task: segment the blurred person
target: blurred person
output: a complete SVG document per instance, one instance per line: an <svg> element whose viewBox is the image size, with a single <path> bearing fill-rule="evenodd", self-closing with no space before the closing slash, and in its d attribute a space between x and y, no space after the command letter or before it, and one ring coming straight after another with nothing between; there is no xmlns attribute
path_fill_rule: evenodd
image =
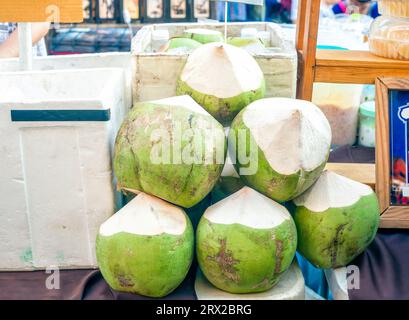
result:
<svg viewBox="0 0 409 320"><path fill-rule="evenodd" d="M271 21L278 23L291 23L291 18L290 20L291 12L291 1L293 0L266 0L266 20Z"/></svg>
<svg viewBox="0 0 409 320"><path fill-rule="evenodd" d="M233 2L229 2L228 4L227 21L236 22L243 22L247 21L247 13L246 4L242 3ZM226 2L222 1L218 1L217 4L218 21L224 21L225 19L225 10Z"/></svg>
<svg viewBox="0 0 409 320"><path fill-rule="evenodd" d="M333 11L333 6L338 3L339 0L322 0L321 3L320 12L320 16L325 17L332 17L335 15Z"/></svg>
<svg viewBox="0 0 409 320"><path fill-rule="evenodd" d="M19 49L18 28L17 23L0 23L0 58L10 58L19 57ZM43 56L47 55L47 53L44 38L47 34L51 23L46 22L44 23L32 23L32 35L33 51L33 55L38 56Z"/></svg>
<svg viewBox="0 0 409 320"><path fill-rule="evenodd" d="M265 19L266 4L266 0L264 0L263 3L263 5L256 5L246 4L246 8L247 12L246 11L247 17L247 21L264 21Z"/></svg>
<svg viewBox="0 0 409 320"><path fill-rule="evenodd" d="M281 9L281 1L279 0L266 0L266 20L271 21L275 21L278 19L279 13Z"/></svg>
<svg viewBox="0 0 409 320"><path fill-rule="evenodd" d="M321 0L320 7L320 17L333 17L335 14L333 10L333 6L337 4L340 0ZM298 11L298 0L292 0L291 3L291 19L293 23L296 23L297 19Z"/></svg>
<svg viewBox="0 0 409 320"><path fill-rule="evenodd" d="M370 16L375 19L379 15L377 3L371 0L343 0L335 4L332 9L335 14L350 14L357 13Z"/></svg>

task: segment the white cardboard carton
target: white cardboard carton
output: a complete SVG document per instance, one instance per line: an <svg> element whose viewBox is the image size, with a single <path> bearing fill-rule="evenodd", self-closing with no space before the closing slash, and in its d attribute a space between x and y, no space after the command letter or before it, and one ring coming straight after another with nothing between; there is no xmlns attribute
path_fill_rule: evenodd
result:
<svg viewBox="0 0 409 320"><path fill-rule="evenodd" d="M113 69L89 69L66 71L43 71L0 73L0 270L23 270L42 269L53 266L64 268L87 268L96 266L94 246L97 232L101 223L114 213L115 207L111 160L112 146L118 129L127 111L123 70Z"/></svg>
<svg viewBox="0 0 409 320"><path fill-rule="evenodd" d="M213 286L205 277L198 266L195 284L195 290L198 300L305 300L305 282L301 270L295 260L286 272L275 286L265 292L245 294L234 294L223 291Z"/></svg>
<svg viewBox="0 0 409 320"><path fill-rule="evenodd" d="M326 278L334 300L349 300L347 285L347 267L340 267L335 269L326 269L324 270Z"/></svg>
<svg viewBox="0 0 409 320"><path fill-rule="evenodd" d="M125 104L129 110L132 106L132 78L133 74L132 69L132 61L131 53L117 52L111 52L109 53L83 54L37 57L33 58L33 70L43 71L52 70L63 70L101 68L120 68L124 71L125 87ZM12 72L20 70L19 59L17 58L13 58L11 59L0 59L0 72Z"/></svg>

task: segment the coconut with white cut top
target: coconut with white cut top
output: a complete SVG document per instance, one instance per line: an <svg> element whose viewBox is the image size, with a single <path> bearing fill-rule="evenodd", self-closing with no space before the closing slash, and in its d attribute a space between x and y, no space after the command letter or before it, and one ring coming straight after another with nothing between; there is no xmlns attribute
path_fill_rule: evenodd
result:
<svg viewBox="0 0 409 320"><path fill-rule="evenodd" d="M287 209L249 187L245 187L207 209L202 217L197 229L197 256L200 267L206 277L213 285L222 290L233 293L242 293L261 292L269 289L277 283L280 277L289 267L294 257L297 243L297 237L295 225Z"/></svg>
<svg viewBox="0 0 409 320"><path fill-rule="evenodd" d="M188 94L198 103L202 106L220 122L223 124L229 124L237 113L253 101L263 98L265 93L265 85L264 76L259 66L252 56L244 50L225 43L216 42L204 45L196 49L188 58L177 85L177 95Z"/></svg>
<svg viewBox="0 0 409 320"><path fill-rule="evenodd" d="M214 118L190 97L185 95L154 101L137 103L130 112L120 128L116 139L114 159L114 166L119 188L127 191L148 193L178 205L189 208L201 201L213 188L222 171L225 157L226 141L223 128Z"/></svg>
<svg viewBox="0 0 409 320"><path fill-rule="evenodd" d="M251 104L241 111L233 121L229 135L229 151L234 154L236 168L243 181L248 185L276 201L288 201L298 196L310 187L318 178L325 166L329 154L331 141L331 130L327 119L320 109L309 101L286 98L268 98L256 101Z"/></svg>
<svg viewBox="0 0 409 320"><path fill-rule="evenodd" d="M190 220L182 209L155 197L141 193L118 212L101 225L97 239L96 250L99 267L104 278L113 289L118 291L135 293L151 297L162 297L170 293L183 281L189 270L194 255L194 241L193 230Z"/></svg>
<svg viewBox="0 0 409 320"><path fill-rule="evenodd" d="M370 187L332 172L326 170L314 185L307 191L293 201L296 207L294 218L297 227L299 240L298 251L313 264L320 268L334 268L344 266L351 262L354 258L364 251L374 238L378 228L380 216L380 212L376 195Z"/></svg>

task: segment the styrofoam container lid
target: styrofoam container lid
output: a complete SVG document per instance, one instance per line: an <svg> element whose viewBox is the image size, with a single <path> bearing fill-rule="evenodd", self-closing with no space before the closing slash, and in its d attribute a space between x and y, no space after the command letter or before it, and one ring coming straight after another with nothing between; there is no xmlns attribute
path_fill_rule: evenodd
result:
<svg viewBox="0 0 409 320"><path fill-rule="evenodd" d="M368 101L363 103L362 103L359 110L360 114L364 115L365 116L374 118L375 116L375 101Z"/></svg>
<svg viewBox="0 0 409 320"><path fill-rule="evenodd" d="M152 39L153 41L164 40L169 40L170 36L169 32L168 30L160 29L158 30L154 30L152 33Z"/></svg>
<svg viewBox="0 0 409 320"><path fill-rule="evenodd" d="M243 28L241 31L241 37L244 38L253 38L257 37L257 34L258 32L256 28Z"/></svg>
<svg viewBox="0 0 409 320"><path fill-rule="evenodd" d="M264 39L269 40L270 38L270 33L267 31L258 31L257 33L257 37L264 40Z"/></svg>

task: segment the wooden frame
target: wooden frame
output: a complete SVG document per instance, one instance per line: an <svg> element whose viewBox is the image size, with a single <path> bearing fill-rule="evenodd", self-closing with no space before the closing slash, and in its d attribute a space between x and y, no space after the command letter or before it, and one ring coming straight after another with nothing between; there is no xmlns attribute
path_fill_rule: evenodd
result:
<svg viewBox="0 0 409 320"><path fill-rule="evenodd" d="M378 196L381 212L381 227L390 228L409 228L409 206L395 206L391 205L391 169L390 146L390 117L389 108L390 98L389 94L391 90L409 90L409 78L377 78L376 81L376 157L376 191Z"/></svg>
<svg viewBox="0 0 409 320"><path fill-rule="evenodd" d="M320 8L320 0L299 0L298 7L298 16L296 34L296 48L298 52L299 62L298 75L297 96L299 99L310 100L312 99L312 94L314 79L314 72L316 61L316 48L319 22Z"/></svg>

